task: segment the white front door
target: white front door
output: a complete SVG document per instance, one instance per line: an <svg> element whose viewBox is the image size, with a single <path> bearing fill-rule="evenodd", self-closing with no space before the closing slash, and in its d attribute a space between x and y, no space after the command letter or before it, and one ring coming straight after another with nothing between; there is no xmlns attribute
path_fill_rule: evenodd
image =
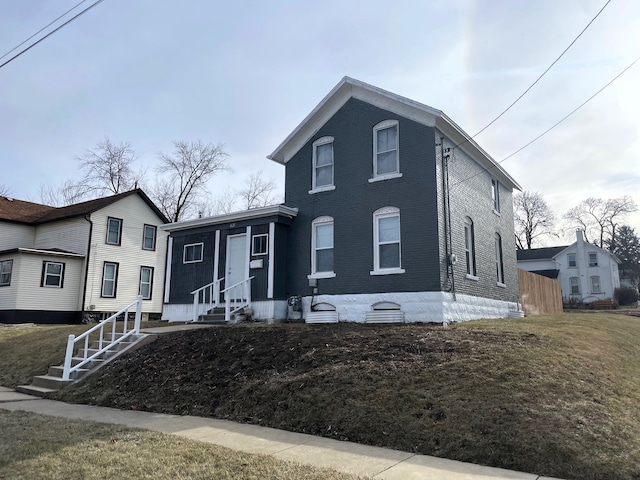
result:
<svg viewBox="0 0 640 480"><path fill-rule="evenodd" d="M246 279L247 277L247 261L246 252L247 254L246 238L246 234L227 236L227 246L225 284L226 289ZM242 288L236 288L231 294L232 301L241 299Z"/></svg>

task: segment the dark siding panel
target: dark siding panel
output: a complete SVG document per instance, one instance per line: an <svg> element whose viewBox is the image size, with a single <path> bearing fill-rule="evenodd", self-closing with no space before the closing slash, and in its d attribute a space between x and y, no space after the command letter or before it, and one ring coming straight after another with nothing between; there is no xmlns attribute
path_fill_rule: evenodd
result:
<svg viewBox="0 0 640 480"><path fill-rule="evenodd" d="M47 311L25 310L0 310L0 323L15 324L29 323L44 324L80 324L82 317L81 312L77 311Z"/></svg>
<svg viewBox="0 0 640 480"><path fill-rule="evenodd" d="M250 275L255 277L252 281L252 296L254 300L263 300L267 299L268 281L268 267L269 261L268 250L266 255L251 255L250 260L258 260L262 259L263 263L262 268L256 269L250 269ZM261 225L252 226L251 235L265 234L269 234L269 224ZM274 239L269 239L270 243Z"/></svg>
<svg viewBox="0 0 640 480"><path fill-rule="evenodd" d="M285 299L290 295L286 288L287 284L287 274L288 276L287 263L288 257L287 238L291 227L284 225L276 224L275 229L275 234L274 255L275 259L274 270L274 299L279 300Z"/></svg>
<svg viewBox="0 0 640 480"><path fill-rule="evenodd" d="M192 302L193 298L190 292L213 281L214 252L215 242L215 233L213 230L205 231L199 228L200 232L194 233L189 232L185 234L180 231L177 235L172 234L173 240L173 248L171 254L171 261L172 265L171 274L171 287L169 299L170 303L188 303ZM184 245L203 242L203 262L183 264L183 251Z"/></svg>
<svg viewBox="0 0 640 480"><path fill-rule="evenodd" d="M319 216L328 215L334 217L334 264L335 278L318 280L319 294L369 293L403 291L439 291L440 285L435 170L435 130L355 99L350 99L286 165L286 204L299 209L299 214L292 226L288 241L289 267L288 294L310 294L307 277L310 272L311 221ZM400 208L402 248L402 266L407 272L398 275L370 276L373 266L373 212L386 205ZM399 161L402 177L369 184L373 168L373 127L380 122L389 119L399 120ZM334 136L335 190L309 195L312 181L312 142L318 138L327 135Z"/></svg>

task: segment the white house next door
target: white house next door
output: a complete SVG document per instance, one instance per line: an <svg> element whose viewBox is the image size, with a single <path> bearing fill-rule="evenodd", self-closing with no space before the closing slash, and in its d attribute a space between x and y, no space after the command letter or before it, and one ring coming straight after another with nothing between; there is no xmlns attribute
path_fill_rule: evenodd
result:
<svg viewBox="0 0 640 480"><path fill-rule="evenodd" d="M247 273L247 259L246 234L234 235L227 237L227 248L225 278L225 288L230 287L246 279ZM231 301L237 301L242 299L242 288L236 288L231 293Z"/></svg>

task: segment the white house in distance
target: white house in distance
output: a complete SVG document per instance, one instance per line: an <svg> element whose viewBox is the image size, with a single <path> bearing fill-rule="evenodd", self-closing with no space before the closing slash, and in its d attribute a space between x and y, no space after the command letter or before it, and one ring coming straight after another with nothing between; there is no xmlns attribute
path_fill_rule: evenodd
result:
<svg viewBox="0 0 640 480"><path fill-rule="evenodd" d="M139 294L143 296L143 312L146 318L160 317L162 309L163 285L166 256L167 234L158 227L169 221L141 189L136 189L124 193L58 208L0 196L0 323L78 323L84 319L99 320L106 315L118 311L135 300Z"/></svg>
<svg viewBox="0 0 640 480"><path fill-rule="evenodd" d="M576 242L567 246L551 247L517 251L518 268L559 280L561 287L563 299L581 301L585 303L591 303L597 300L613 299L615 289L620 287L619 268L619 260L613 253L586 242L582 230L576 230Z"/></svg>

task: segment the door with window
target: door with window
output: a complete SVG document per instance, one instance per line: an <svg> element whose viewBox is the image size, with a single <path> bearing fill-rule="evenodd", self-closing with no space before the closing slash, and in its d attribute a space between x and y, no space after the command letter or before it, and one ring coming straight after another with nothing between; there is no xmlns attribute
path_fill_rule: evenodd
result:
<svg viewBox="0 0 640 480"><path fill-rule="evenodd" d="M247 278L247 255L246 234L234 235L227 237L227 250L225 276L225 288L228 288L241 282ZM232 302L239 302L243 300L242 295L243 290L242 286L238 286L228 293Z"/></svg>

